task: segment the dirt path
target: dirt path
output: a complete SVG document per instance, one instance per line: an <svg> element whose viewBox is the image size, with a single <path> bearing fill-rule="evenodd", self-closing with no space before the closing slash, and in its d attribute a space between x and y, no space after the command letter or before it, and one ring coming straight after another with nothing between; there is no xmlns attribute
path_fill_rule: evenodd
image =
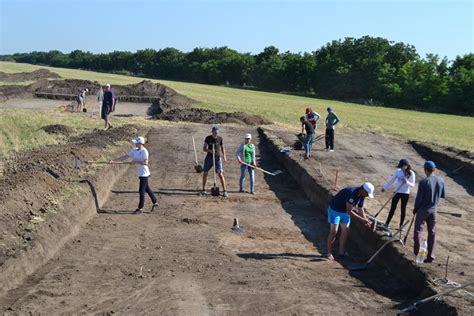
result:
<svg viewBox="0 0 474 316"><path fill-rule="evenodd" d="M9 99L4 102L0 102L0 108L25 109L56 109L61 106L69 104L74 101L55 100L35 98L23 98L21 99L15 98L13 99ZM144 103L122 102L117 103L116 111L111 115L124 115L147 116L147 110L151 104ZM87 103L88 112L93 113L96 115L100 115L99 109L99 103L95 101L95 96L90 96Z"/></svg>
<svg viewBox="0 0 474 316"><path fill-rule="evenodd" d="M370 314L394 312L396 304L410 298L410 292L386 271L376 267L369 272L360 272L352 275L338 262L322 260L327 229L325 219L316 212L286 172L278 177L267 177L257 174L257 196L237 192L238 167L234 161L234 153L244 130L231 127L222 128L230 160L225 166L230 192L230 198L199 197L196 193L202 178L193 171L193 156L190 138L204 139L210 126L177 124L176 127L155 129L149 134L152 173L151 186L160 193L161 207L157 212L138 215L129 214L137 205L137 180L131 167L123 179L116 184L109 199L95 219L85 226L75 240L67 244L59 254L19 288L0 299L0 304L8 314L40 313L45 314L71 313L170 314L200 315L209 314L238 314L261 315L290 314ZM273 170L279 168L260 147L263 167ZM244 234L233 233L230 229L234 217L238 217L244 228Z"/></svg>

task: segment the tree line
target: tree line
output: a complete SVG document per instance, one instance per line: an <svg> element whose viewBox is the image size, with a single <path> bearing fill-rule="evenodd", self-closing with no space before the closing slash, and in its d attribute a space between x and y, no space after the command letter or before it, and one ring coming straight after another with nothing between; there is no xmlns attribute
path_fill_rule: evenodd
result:
<svg viewBox="0 0 474 316"><path fill-rule="evenodd" d="M465 114L474 114L474 54L470 53L451 61L430 53L422 59L413 46L400 42L396 43L383 38L365 36L360 38L347 38L330 42L316 51L303 53L281 52L274 46L267 47L259 54L241 53L227 47L205 48L196 48L189 52L185 52L172 48L139 50L135 52L121 51L97 54L76 50L66 54L59 51L21 53L0 56L0 60L5 60L42 65L126 74L152 78L260 89L270 91L283 92L370 104L413 109L424 111Z"/></svg>

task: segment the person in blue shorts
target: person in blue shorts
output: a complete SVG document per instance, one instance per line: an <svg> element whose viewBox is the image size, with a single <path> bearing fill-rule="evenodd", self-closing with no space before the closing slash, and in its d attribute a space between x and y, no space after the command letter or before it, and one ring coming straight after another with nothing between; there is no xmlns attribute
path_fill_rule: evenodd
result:
<svg viewBox="0 0 474 316"><path fill-rule="evenodd" d="M203 179L201 195L207 195L206 186L208 175L209 170L215 165L216 172L220 179L223 189L223 196L228 198L228 194L226 188L226 182L224 177L222 159L225 163L227 161L225 147L224 148L223 138L219 134L220 130L216 126L212 128L212 134L206 137L204 141L203 151L207 153L204 162L203 171ZM214 151L215 161L213 161L213 147Z"/></svg>
<svg viewBox="0 0 474 316"><path fill-rule="evenodd" d="M345 251L345 246L349 232L351 217L354 217L362 222L369 227L371 225L365 214L363 206L366 197L373 198L374 187L371 183L367 182L358 187L347 187L341 190L332 198L328 207L328 221L330 224L330 230L327 241L327 258L334 261L334 257L332 254L332 250L338 230L339 226L341 227L341 234L339 242L339 256L342 258L347 257L347 253ZM358 213L352 211L358 209Z"/></svg>

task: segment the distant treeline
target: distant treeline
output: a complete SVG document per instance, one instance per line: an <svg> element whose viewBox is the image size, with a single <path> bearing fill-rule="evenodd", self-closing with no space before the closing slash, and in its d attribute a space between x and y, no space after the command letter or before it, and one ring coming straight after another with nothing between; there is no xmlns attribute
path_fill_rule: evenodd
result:
<svg viewBox="0 0 474 316"><path fill-rule="evenodd" d="M464 114L474 114L474 53L458 56L453 62L429 53L424 59L417 53L415 47L404 43L395 43L383 38L366 36L361 38L349 38L331 42L316 51L302 53L280 52L275 46L266 47L260 54L240 53L227 47L209 48L196 48L188 53L172 48L139 50L134 53L126 51L116 51L105 54L95 54L78 50L65 54L59 51L21 53L0 56L0 60L13 60L17 62L127 74L152 78L252 88L271 91L284 92L348 101L437 112Z"/></svg>

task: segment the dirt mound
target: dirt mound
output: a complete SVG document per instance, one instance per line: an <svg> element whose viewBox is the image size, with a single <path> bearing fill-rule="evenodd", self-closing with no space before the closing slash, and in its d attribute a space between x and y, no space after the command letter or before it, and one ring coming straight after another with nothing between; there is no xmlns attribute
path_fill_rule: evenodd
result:
<svg viewBox="0 0 474 316"><path fill-rule="evenodd" d="M17 85L3 85L1 86L0 87L0 102L4 102L8 99L16 97L31 97L31 92L29 92L25 86Z"/></svg>
<svg viewBox="0 0 474 316"><path fill-rule="evenodd" d="M62 78L58 74L50 71L46 69L39 69L32 72L12 73L10 73L0 72L0 81L20 82L37 80L41 79L50 78Z"/></svg>
<svg viewBox="0 0 474 316"><path fill-rule="evenodd" d="M19 85L8 85L0 86L0 102L5 101L10 98L27 97L34 97L37 92L45 93L58 94L56 98L53 94L50 98L59 99L64 99L66 95L76 96L78 90L86 88L89 90L89 95L94 95L100 90L100 84L97 82L93 82L86 80L77 80L73 79L59 80L49 80L44 78L27 86Z"/></svg>
<svg viewBox="0 0 474 316"><path fill-rule="evenodd" d="M74 169L74 157L78 157L82 161L99 159L104 154L104 150L136 135L138 128L132 125L128 125L106 131L96 130L89 134L71 137L68 144L47 146L32 150L18 153L6 164L3 177L0 182L0 229L2 233L0 247L0 267L9 256L14 256L34 242L35 222L39 217L45 216L52 211L57 203L57 194L63 194L65 188L85 175L87 166L82 166L80 171Z"/></svg>
<svg viewBox="0 0 474 316"><path fill-rule="evenodd" d="M216 113L209 110L193 108L189 108L187 109L175 109L163 112L155 116L155 118L164 120L175 121L175 122L180 121L209 124L232 123L251 125L255 126L258 125L263 125L272 124L272 122L265 118L258 115L251 115L241 112L236 112L232 113L222 112Z"/></svg>
<svg viewBox="0 0 474 316"><path fill-rule="evenodd" d="M49 125L41 127L41 130L44 130L46 133L51 134L59 134L63 135L68 136L74 133L75 131L74 129L68 126L59 124L55 124L53 125Z"/></svg>
<svg viewBox="0 0 474 316"><path fill-rule="evenodd" d="M80 90L87 88L89 91L89 95L94 95L98 92L100 88L100 84L96 81L94 82L86 80L67 79L65 80L48 80L44 79L36 82L28 86L27 90L31 92L42 92L60 94L71 94L75 95Z"/></svg>
<svg viewBox="0 0 474 316"><path fill-rule="evenodd" d="M129 96L152 97L158 97L159 101L154 103L151 108L151 111L147 114L153 115L174 109L183 108L187 108L198 102L194 100L178 93L174 90L166 86L159 83L154 83L149 80L144 80L136 84L131 84L123 86L114 86L113 89L118 96L124 95Z"/></svg>

